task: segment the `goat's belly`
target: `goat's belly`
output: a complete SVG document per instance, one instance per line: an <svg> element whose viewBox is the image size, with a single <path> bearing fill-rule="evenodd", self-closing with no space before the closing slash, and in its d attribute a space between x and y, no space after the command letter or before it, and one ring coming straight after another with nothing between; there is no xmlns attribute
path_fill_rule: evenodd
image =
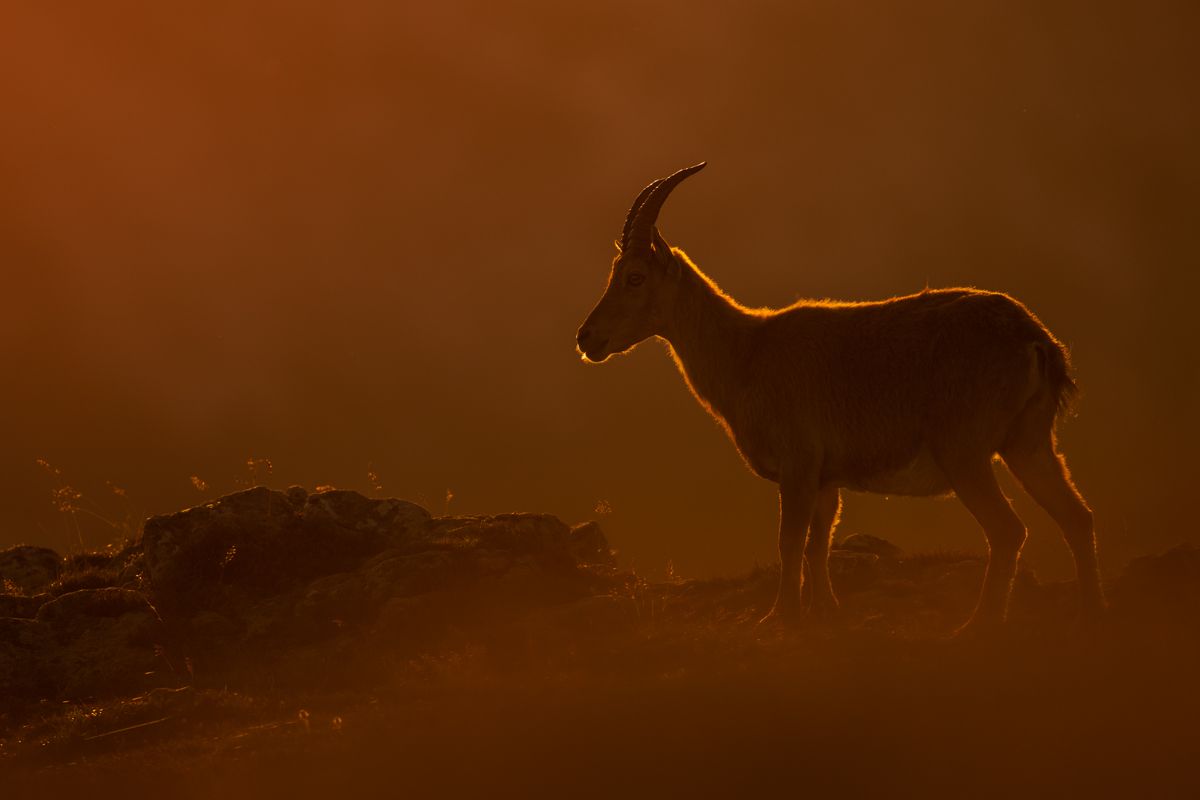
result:
<svg viewBox="0 0 1200 800"><path fill-rule="evenodd" d="M952 490L943 472L928 452L922 450L910 463L898 469L879 472L847 482L847 489L883 494L907 496L933 496L947 494Z"/></svg>

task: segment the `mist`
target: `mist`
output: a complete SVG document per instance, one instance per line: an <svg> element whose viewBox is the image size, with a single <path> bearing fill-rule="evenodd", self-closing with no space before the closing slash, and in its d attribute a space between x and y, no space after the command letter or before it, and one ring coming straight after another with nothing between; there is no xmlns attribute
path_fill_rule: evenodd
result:
<svg viewBox="0 0 1200 800"><path fill-rule="evenodd" d="M6 499L0 543L79 548L54 506L42 458L108 517L131 502L141 514L171 512L247 482L247 458L270 459L272 487L328 485L410 499L438 513L550 512L572 523L598 517L623 564L654 574L729 575L775 559L775 487L752 476L654 343L601 367L581 364L573 335L602 289L626 207L650 179L704 159L710 168L675 194L660 220L663 233L744 304L781 306L803 297L874 300L931 286L968 285L1013 293L1069 346L1083 397L1059 433L1076 480L1096 512L1102 568L1197 537L1190 495L1200 428L1195 323L1200 119L1192 5L1181 3L923 3L884 8L828 3L487 4L349 3L15 4L0 35L0 270L0 370L6 376L0 468ZM841 531L875 533L916 549L985 549L983 534L958 503L848 496ZM1071 558L1052 522L1008 482L1031 534L1022 559L1042 576L1069 577ZM88 548L111 541L114 531L91 517L80 524Z"/></svg>

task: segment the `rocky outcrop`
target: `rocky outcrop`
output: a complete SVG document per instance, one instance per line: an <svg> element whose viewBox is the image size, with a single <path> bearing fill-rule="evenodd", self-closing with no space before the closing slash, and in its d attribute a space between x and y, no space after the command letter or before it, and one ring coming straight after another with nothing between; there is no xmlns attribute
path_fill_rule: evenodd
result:
<svg viewBox="0 0 1200 800"><path fill-rule="evenodd" d="M0 596L0 706L54 699L89 699L189 681L192 674L269 676L271 686L287 678L332 680L341 666L386 650L389 658L418 658L436 641L462 641L466 631L533 642L545 630L607 631L638 624L666 625L682 620L757 620L773 599L778 569L761 569L741 578L651 584L634 574L618 572L603 532L594 521L570 527L554 516L528 513L434 517L418 505L395 499L373 499L347 490L310 493L296 486L284 492L258 487L146 522L141 540L118 552L61 558L41 548L14 548L0 555L0 561L15 591ZM964 619L978 595L985 559L968 553L930 553L908 556L888 541L859 533L838 542L831 551L831 576L844 610L875 626L899 613L913 620ZM1112 591L1115 608L1138 609L1148 603L1185 610L1189 622L1200 604L1200 547L1187 546L1133 562ZM1012 612L1030 624L1069 603L1070 587L1040 584L1032 572L1022 567L1016 579Z"/></svg>
<svg viewBox="0 0 1200 800"><path fill-rule="evenodd" d="M434 518L420 506L398 499L374 499L346 490L310 494L298 486L282 493L258 486L200 506L147 520L141 540L120 553L73 556L64 563L56 554L17 548L8 561L23 587L47 589L37 596L0 594L0 678L16 698L82 698L124 692L151 680L178 680L162 674L194 656L208 664L245 658L286 660L292 649L386 631L395 636L432 635L504 608L561 603L592 594L614 563L602 531L593 523L571 528L550 514L517 514Z"/></svg>

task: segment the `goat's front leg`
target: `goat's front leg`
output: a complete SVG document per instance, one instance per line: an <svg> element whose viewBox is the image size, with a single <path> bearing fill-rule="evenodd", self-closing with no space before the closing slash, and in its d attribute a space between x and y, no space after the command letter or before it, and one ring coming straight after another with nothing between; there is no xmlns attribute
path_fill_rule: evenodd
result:
<svg viewBox="0 0 1200 800"><path fill-rule="evenodd" d="M827 486L820 489L816 497L813 517L808 534L804 552L805 576L803 580L812 596L812 612L821 617L831 616L838 608L838 602L832 588L829 571L829 556L833 532L836 526L841 507L840 490L835 486Z"/></svg>
<svg viewBox="0 0 1200 800"><path fill-rule="evenodd" d="M763 623L777 620L791 622L799 618L801 609L801 591L803 576L803 556L810 524L812 520L816 501L817 488L815 475L798 479L782 478L780 482L780 503L779 548L781 563L781 573L777 598L771 612L759 622Z"/></svg>

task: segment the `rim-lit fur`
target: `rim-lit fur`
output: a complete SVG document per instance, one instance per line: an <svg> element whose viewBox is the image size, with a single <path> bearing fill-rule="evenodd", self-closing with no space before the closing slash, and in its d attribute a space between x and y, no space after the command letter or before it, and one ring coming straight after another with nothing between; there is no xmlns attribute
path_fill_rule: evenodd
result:
<svg viewBox="0 0 1200 800"><path fill-rule="evenodd" d="M802 301L780 310L745 308L720 290L681 250L670 248L654 227L651 246L619 253L604 294L579 331L578 345L586 360L602 361L652 336L664 339L695 398L724 426L751 471L780 485L781 583L772 618L797 614L805 564L812 583L813 606L822 612L836 607L827 569L829 545L844 489L903 495L957 494L983 527L990 545L989 564L974 624L1002 622L1025 530L996 482L991 462L998 454L1031 495L1060 524L1075 556L1085 612L1097 612L1103 607L1090 510L1073 485L1055 443L1054 425L1076 392L1066 350L1026 307L1008 295L969 288L936 289L877 302Z"/></svg>

